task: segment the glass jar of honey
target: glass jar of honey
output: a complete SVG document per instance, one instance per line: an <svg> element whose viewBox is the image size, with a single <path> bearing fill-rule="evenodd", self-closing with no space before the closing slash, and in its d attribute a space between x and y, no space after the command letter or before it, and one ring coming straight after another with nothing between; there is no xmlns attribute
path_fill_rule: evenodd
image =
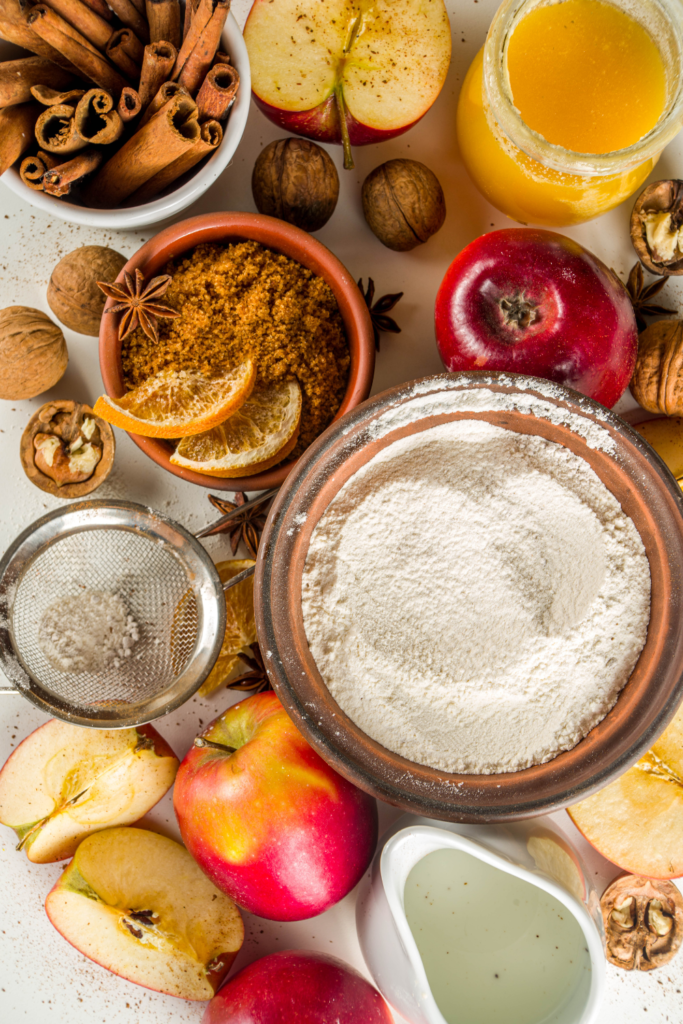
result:
<svg viewBox="0 0 683 1024"><path fill-rule="evenodd" d="M635 192L650 174L663 148L674 138L683 123L683 0L505 0L494 17L484 46L471 65L462 88L457 113L457 132L461 156L478 189L494 206L518 222L563 227L589 220L611 209Z"/></svg>

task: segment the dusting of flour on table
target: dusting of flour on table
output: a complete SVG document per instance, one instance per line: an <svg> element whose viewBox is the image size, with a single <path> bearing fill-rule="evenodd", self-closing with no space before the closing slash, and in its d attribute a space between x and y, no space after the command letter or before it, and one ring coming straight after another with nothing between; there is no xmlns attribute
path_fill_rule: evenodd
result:
<svg viewBox="0 0 683 1024"><path fill-rule="evenodd" d="M534 435L519 434L482 421L465 419L439 425L390 444L348 480L315 527L304 570L302 601L305 629L312 653L331 694L352 720L377 742L411 760L447 771L485 774L513 771L546 761L576 745L612 708L645 643L650 609L650 566L635 526L586 461L564 447Z"/></svg>

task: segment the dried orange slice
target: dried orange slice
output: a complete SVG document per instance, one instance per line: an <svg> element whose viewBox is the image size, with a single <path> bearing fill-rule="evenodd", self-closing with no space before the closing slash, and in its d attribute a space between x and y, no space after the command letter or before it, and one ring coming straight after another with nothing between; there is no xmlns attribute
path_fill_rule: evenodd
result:
<svg viewBox="0 0 683 1024"><path fill-rule="evenodd" d="M103 396L98 399L93 410L95 415L124 430L144 436L160 438L178 438L207 431L229 417L241 407L253 390L257 369L251 360L247 360L220 377L208 378L199 372L163 370L119 399Z"/></svg>
<svg viewBox="0 0 683 1024"><path fill-rule="evenodd" d="M217 660L211 672L198 691L201 696L208 695L229 679L235 668L241 665L238 655L247 651L256 640L253 594L253 575L225 592L226 610L226 626L224 640ZM255 564L252 559L223 561L215 565L222 582L226 582L231 578Z"/></svg>
<svg viewBox="0 0 683 1024"><path fill-rule="evenodd" d="M295 446L299 431L302 404L301 391L296 380L271 385L256 390L237 412L224 422L210 430L181 439L171 460L173 464L207 475L226 478L253 475L280 462Z"/></svg>

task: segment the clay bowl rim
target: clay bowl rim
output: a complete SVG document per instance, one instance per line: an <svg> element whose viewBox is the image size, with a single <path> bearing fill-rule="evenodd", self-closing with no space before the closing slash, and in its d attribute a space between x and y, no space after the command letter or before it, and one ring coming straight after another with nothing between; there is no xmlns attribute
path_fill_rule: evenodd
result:
<svg viewBox="0 0 683 1024"><path fill-rule="evenodd" d="M631 766L649 747L674 716L683 694L683 493L662 460L637 432L617 415L579 393L544 380L510 373L443 373L394 387L370 399L324 432L304 454L271 508L257 558L255 602L257 628L271 683L296 724L321 756L346 778L374 796L407 811L439 819L474 823L517 820L559 810L601 789ZM427 393L488 387L494 391L536 397L555 406L582 415L607 430L618 443L615 457L591 448L569 428L524 413L509 413L510 428L555 439L566 437L567 445L588 459L633 519L648 552L653 583L651 613L647 642L633 672L612 710L576 747L545 763L517 772L494 775L449 774L411 762L373 741L343 713L326 689L308 648L301 611L301 571L313 528L333 496L362 462L352 456L361 449L375 451L412 430L410 426L392 430L378 440L368 440L367 427L377 416L409 399L416 383ZM467 411L424 417L421 429L449 419L466 418L491 419L491 413ZM321 491L328 495L314 504ZM505 425L498 410L497 421Z"/></svg>
<svg viewBox="0 0 683 1024"><path fill-rule="evenodd" d="M356 282L338 258L325 246L306 232L283 221L265 215L239 212L227 212L196 216L167 227L147 241L126 263L116 280L122 282L125 274L140 269L147 277L161 272L170 258L179 256L201 243L254 240L296 260L322 277L330 285L339 305L347 335L351 357L348 385L341 405L332 423L359 405L369 395L374 375L375 343L369 312ZM163 441L130 433L129 437L154 462L175 476L208 489L231 491L257 491L281 486L296 462L292 459L254 476L224 478L207 476L173 465L170 461L171 450ZM125 393L120 364L121 343L116 335L121 314L106 314L115 301L108 298L102 316L99 339L100 366L105 392L116 399Z"/></svg>

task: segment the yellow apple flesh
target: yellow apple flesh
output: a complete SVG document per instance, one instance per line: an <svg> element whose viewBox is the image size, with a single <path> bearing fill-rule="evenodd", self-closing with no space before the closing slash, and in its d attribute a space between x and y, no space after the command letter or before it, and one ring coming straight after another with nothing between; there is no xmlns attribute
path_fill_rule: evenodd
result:
<svg viewBox="0 0 683 1024"><path fill-rule="evenodd" d="M605 857L629 873L662 879L683 877L683 710L679 710L673 721L644 757L618 779L592 796L568 809L571 818L588 841Z"/></svg>
<svg viewBox="0 0 683 1024"><path fill-rule="evenodd" d="M49 920L68 942L90 959L123 978L156 991L191 1000L210 1000L229 970L244 940L244 928L240 913L231 899L210 882L184 847L162 835L136 828L113 828L89 836L79 846L74 857L45 900Z"/></svg>
<svg viewBox="0 0 683 1024"><path fill-rule="evenodd" d="M78 727L56 720L50 720L27 737L12 754L0 772L0 823L13 828L19 839L19 846L33 862L46 863L71 857L80 841L91 832L115 825L126 825L137 821L155 805L173 784L179 763L172 750L151 726L120 730L103 730Z"/></svg>

